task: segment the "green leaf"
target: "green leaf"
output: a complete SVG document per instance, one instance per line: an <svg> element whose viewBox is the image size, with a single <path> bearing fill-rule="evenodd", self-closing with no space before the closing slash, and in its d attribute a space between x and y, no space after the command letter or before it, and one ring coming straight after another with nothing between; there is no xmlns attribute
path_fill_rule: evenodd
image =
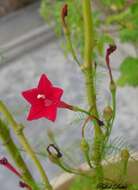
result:
<svg viewBox="0 0 138 190"><path fill-rule="evenodd" d="M118 85L122 86L127 85L136 87L137 85L138 87L138 58L128 57L123 61L123 62L120 67L121 76L120 77L118 80Z"/></svg>
<svg viewBox="0 0 138 190"><path fill-rule="evenodd" d="M127 28L123 30L120 32L120 37L122 42L133 42L133 43L137 41L138 41L138 29L129 29Z"/></svg>

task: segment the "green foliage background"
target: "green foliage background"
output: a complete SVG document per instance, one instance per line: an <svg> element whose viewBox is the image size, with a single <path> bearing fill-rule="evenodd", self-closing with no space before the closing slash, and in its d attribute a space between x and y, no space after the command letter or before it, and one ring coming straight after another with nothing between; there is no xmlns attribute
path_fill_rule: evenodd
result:
<svg viewBox="0 0 138 190"><path fill-rule="evenodd" d="M138 58L128 57L123 61L123 62L120 67L121 76L120 77L118 81L118 84L121 86L127 85L125 84L132 86L136 86L134 87L138 86Z"/></svg>

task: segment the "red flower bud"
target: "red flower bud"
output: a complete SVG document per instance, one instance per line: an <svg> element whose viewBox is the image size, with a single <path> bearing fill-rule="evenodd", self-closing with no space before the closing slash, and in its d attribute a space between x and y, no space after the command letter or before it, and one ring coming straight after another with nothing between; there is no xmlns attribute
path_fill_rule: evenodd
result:
<svg viewBox="0 0 138 190"><path fill-rule="evenodd" d="M21 174L11 165L5 157L0 160L0 164L7 168L9 170L13 173L19 177L21 177Z"/></svg>
<svg viewBox="0 0 138 190"><path fill-rule="evenodd" d="M25 183L21 181L20 180L19 185L21 188L27 188L28 190L32 190L32 188L30 187Z"/></svg>
<svg viewBox="0 0 138 190"><path fill-rule="evenodd" d="M109 57L117 48L116 45L110 45L106 52L106 62L108 66L110 64Z"/></svg>
<svg viewBox="0 0 138 190"><path fill-rule="evenodd" d="M65 17L68 15L68 5L66 4L64 4L63 8L62 6L61 17L62 21L64 26L66 27Z"/></svg>
<svg viewBox="0 0 138 190"><path fill-rule="evenodd" d="M112 71L111 70L110 63L110 59L109 59L111 54L117 49L116 45L110 45L106 52L106 62L108 69L110 77L111 82L113 82Z"/></svg>
<svg viewBox="0 0 138 190"><path fill-rule="evenodd" d="M24 182L21 181L20 180L19 185L21 188L25 188L26 186Z"/></svg>
<svg viewBox="0 0 138 190"><path fill-rule="evenodd" d="M5 165L7 165L8 161L5 157L0 160L0 164Z"/></svg>

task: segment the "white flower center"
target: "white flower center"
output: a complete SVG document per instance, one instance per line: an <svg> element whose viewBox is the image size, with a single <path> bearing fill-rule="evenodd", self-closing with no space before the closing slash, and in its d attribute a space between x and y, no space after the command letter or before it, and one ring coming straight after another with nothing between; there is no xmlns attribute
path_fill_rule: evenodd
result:
<svg viewBox="0 0 138 190"><path fill-rule="evenodd" d="M37 99L46 99L46 96L43 94L38 94L37 97Z"/></svg>
<svg viewBox="0 0 138 190"><path fill-rule="evenodd" d="M44 102L45 107L47 107L51 105L52 104L52 100L45 98L47 97L43 94L38 94L37 97L37 99L42 99Z"/></svg>

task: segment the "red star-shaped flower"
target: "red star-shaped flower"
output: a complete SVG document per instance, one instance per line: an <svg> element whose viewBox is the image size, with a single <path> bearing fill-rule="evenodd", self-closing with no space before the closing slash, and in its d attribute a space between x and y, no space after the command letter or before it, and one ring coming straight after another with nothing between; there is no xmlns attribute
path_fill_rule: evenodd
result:
<svg viewBox="0 0 138 190"><path fill-rule="evenodd" d="M30 120L38 119L44 117L52 121L55 121L58 107L63 107L62 104L63 104L60 100L63 93L63 91L61 88L55 87L54 87L45 74L42 74L42 75L39 81L37 88L35 88L22 92L23 97L28 101L31 105L30 111L27 119Z"/></svg>

